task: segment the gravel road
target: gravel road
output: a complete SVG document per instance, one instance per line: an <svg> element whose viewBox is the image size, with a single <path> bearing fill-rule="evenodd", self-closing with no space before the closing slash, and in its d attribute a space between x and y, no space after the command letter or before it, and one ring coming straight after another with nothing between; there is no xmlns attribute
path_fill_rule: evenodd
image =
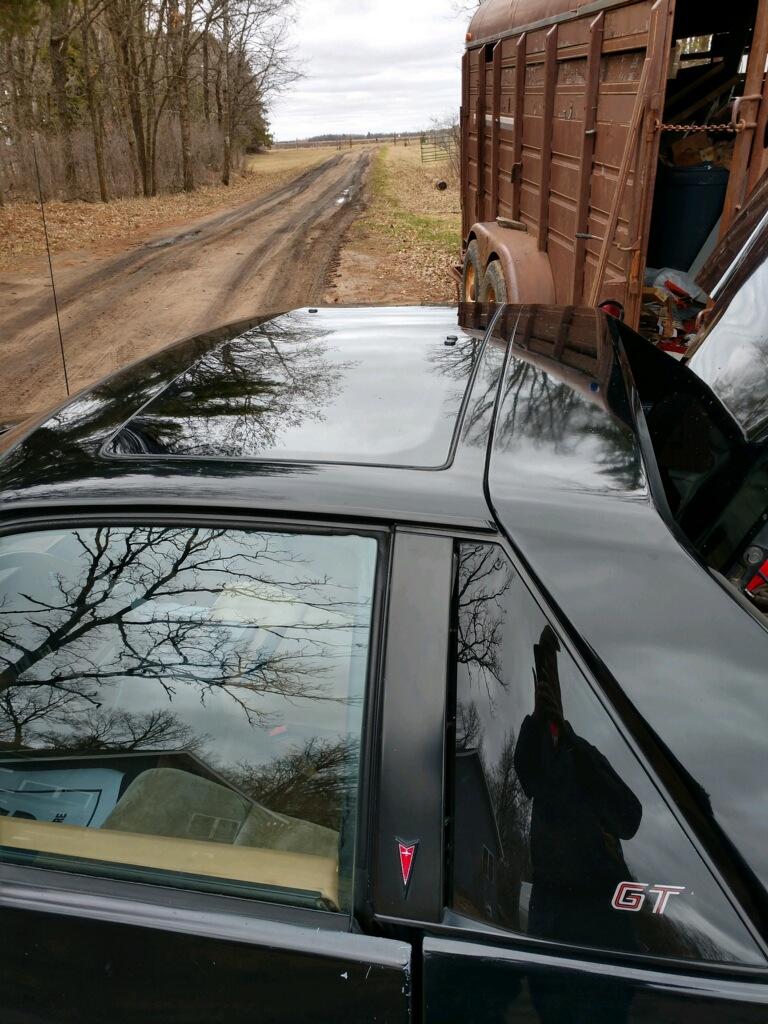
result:
<svg viewBox="0 0 768 1024"><path fill-rule="evenodd" d="M291 309L321 301L344 234L359 211L372 151L365 149L336 155L275 191L250 202L156 236L116 256L101 259L85 252L53 259L71 391L75 391L117 369L176 340L226 322L266 312ZM51 406L64 398L64 387L47 265L41 260L29 271L0 274L0 421L10 421Z"/></svg>

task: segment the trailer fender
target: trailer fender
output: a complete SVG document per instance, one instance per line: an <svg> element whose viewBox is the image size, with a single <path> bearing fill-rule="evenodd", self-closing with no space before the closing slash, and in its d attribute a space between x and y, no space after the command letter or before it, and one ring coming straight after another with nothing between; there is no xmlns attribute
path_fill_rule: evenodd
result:
<svg viewBox="0 0 768 1024"><path fill-rule="evenodd" d="M483 268L494 259L499 259L507 285L507 300L511 303L540 303L551 304L555 302L554 280L548 255L538 249L536 238L525 231L501 227L495 222L473 224L469 239L477 239Z"/></svg>

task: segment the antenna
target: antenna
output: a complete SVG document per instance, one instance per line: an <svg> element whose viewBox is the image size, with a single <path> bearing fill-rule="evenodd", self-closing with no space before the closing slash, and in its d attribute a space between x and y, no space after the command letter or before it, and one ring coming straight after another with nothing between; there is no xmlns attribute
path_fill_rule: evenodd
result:
<svg viewBox="0 0 768 1024"><path fill-rule="evenodd" d="M35 142L33 137L32 144L38 191L49 269L60 348L61 358L67 397L71 396L70 391L59 312L47 227L38 161Z"/></svg>

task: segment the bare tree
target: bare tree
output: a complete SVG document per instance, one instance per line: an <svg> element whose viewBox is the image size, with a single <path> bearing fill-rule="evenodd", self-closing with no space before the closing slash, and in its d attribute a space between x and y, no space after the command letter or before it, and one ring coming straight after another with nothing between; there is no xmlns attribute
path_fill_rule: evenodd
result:
<svg viewBox="0 0 768 1024"><path fill-rule="evenodd" d="M122 195L137 191L149 196L164 188L193 189L197 181L220 176L229 182L245 147L269 143L268 108L271 97L298 74L285 40L294 16L294 0L15 0L8 11L0 4L0 141L0 171L6 200L33 194L32 143L37 144L44 184L53 195ZM211 86L215 83L219 120L211 124Z"/></svg>
<svg viewBox="0 0 768 1024"><path fill-rule="evenodd" d="M230 47L231 40L230 31L230 0L223 0L222 21L222 39L223 49L222 72L222 126L223 138L222 161L222 183L228 186L230 182L231 166L231 137L232 125Z"/></svg>
<svg viewBox="0 0 768 1024"><path fill-rule="evenodd" d="M72 140L72 130L74 122L74 115L70 98L68 80L69 76L70 0L50 0L49 37L49 50L53 95L56 107L65 160L65 172L67 188L70 197L76 193L77 179Z"/></svg>

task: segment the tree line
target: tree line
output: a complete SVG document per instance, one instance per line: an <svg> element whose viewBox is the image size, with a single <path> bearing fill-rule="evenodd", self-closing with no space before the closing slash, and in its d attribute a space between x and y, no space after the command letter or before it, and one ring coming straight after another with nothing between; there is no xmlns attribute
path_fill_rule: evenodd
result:
<svg viewBox="0 0 768 1024"><path fill-rule="evenodd" d="M36 190L36 159L47 197L101 199L135 195L150 197L164 191L193 191L197 184L217 177L227 185L245 150L269 145L268 102L274 93L299 76L286 37L294 16L294 0L0 0L0 200L32 197Z"/></svg>

